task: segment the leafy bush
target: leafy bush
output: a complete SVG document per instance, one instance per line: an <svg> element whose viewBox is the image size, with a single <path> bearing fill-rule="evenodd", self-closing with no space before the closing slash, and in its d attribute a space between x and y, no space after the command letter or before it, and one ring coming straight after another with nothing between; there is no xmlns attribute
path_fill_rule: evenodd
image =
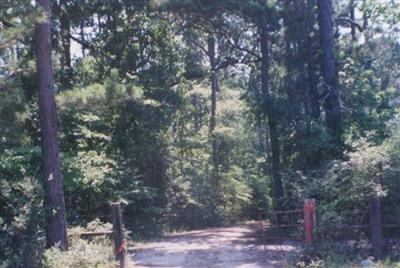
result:
<svg viewBox="0 0 400 268"><path fill-rule="evenodd" d="M400 263L392 258L392 256L388 256L387 260L381 261L375 261L373 257L368 256L367 252L370 244L366 241L358 241L360 242L350 241L345 243L336 241L322 241L311 247L305 247L301 250L295 265L298 268L341 268L356 267L379 268L400 268ZM394 247L393 247L393 250L399 249Z"/></svg>
<svg viewBox="0 0 400 268"><path fill-rule="evenodd" d="M114 256L112 253L112 247L110 243L106 241L102 243L87 241L80 239L72 243L68 251L64 252L55 247L50 249L46 250L44 254L44 266L48 268L94 268L92 267L101 268L107 268L115 266Z"/></svg>
<svg viewBox="0 0 400 268"><path fill-rule="evenodd" d="M379 144L375 144L369 139L360 140L353 151L347 152L342 160L329 161L325 166L307 173L297 172L286 172L285 178L289 185L287 187L295 194L290 197L293 203L299 203L305 198L314 197L317 201L317 219L318 226L327 229L334 226L346 224L363 224L368 223L368 201L372 198L379 198L382 203L382 209L383 223L398 223L400 212L397 205L400 201L398 178L400 174L400 132L398 117L390 127L392 131L391 136Z"/></svg>
<svg viewBox="0 0 400 268"><path fill-rule="evenodd" d="M51 268L94 268L92 267L101 268L106 268L113 267L116 265L112 242L109 238L101 236L99 237L94 237L89 240L81 239L79 234L83 231L97 231L110 230L112 225L101 223L98 219L88 224L86 228L76 227L68 230L68 233L70 246L68 251L62 251L55 247L49 249L44 252L44 267Z"/></svg>
<svg viewBox="0 0 400 268"><path fill-rule="evenodd" d="M34 164L38 166L39 150L37 147L21 147L17 150L5 150L0 156L0 260L2 260L2 267L10 267L14 268L25 267L39 267L40 263L40 259L44 246L44 233L42 227L44 219L42 207L42 195L40 185L34 175L36 171Z"/></svg>

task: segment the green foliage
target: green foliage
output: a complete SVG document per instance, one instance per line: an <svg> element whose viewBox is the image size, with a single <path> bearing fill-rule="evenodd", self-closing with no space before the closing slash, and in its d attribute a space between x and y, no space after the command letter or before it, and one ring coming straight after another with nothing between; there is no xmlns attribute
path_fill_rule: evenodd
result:
<svg viewBox="0 0 400 268"><path fill-rule="evenodd" d="M48 249L44 252L44 260L43 267L50 268L56 268L60 267L73 268L83 267L88 268L96 267L101 268L107 268L117 266L113 252L113 242L108 238L101 237L99 238L93 238L89 240L85 240L80 238L79 234L84 231L102 231L111 229L111 224L104 224L97 220L91 221L93 222L88 223L86 228L76 227L68 230L69 242L70 247L68 251L62 251L56 247Z"/></svg>
<svg viewBox="0 0 400 268"><path fill-rule="evenodd" d="M316 1L196 1L67 1L63 11L54 2L52 21L60 147L68 223L72 226L85 224L97 218L108 220L110 201L123 201L126 226L135 238L154 236L166 230L196 228L256 219L260 213L272 211L271 182L271 147L266 113L270 108L262 95L261 86L258 29L260 23L268 23L270 51L269 60L269 87L275 110L280 147L279 152L286 208L298 207L305 198L316 197L318 206L318 223L323 227L339 224L367 223L367 200L373 196L381 198L385 222L398 223L400 195L400 168L399 68L400 48L398 39L399 7L395 1L356 0L356 22L364 28L362 33L357 28L354 41L348 24L333 19L338 30L335 37L345 145L333 143L326 126L326 113L323 108L326 90L322 82L316 10ZM31 0L6 1L0 4L0 256L6 267L39 267L44 244L44 223L42 207L40 156L40 132L35 71L34 23L43 16ZM53 267L111 266L109 241L84 241L74 238L70 252L66 253L53 249L46 251L46 266ZM216 129L210 134L210 68L207 42L210 35L216 38L216 73L218 80ZM66 68L62 59L66 50L60 33L62 12L68 15L72 40L72 68ZM321 257L311 265L325 267L348 264L341 250ZM336 1L335 17L347 17L349 12L348 1ZM213 165L211 141L215 141L218 163ZM311 112L314 99L322 113L316 116ZM67 76L69 86L60 83ZM329 251L329 246L321 246L323 251ZM80 255L83 250L87 255L87 260ZM317 96L311 96L313 86Z"/></svg>
<svg viewBox="0 0 400 268"><path fill-rule="evenodd" d="M37 170L34 166L34 163L38 164L40 159L39 148L26 147L18 150L10 150L4 151L0 158L0 204L1 208L0 213L0 241L1 246L0 257L4 262L4 267L39 267L40 261L40 255L43 249L44 244L42 227L43 221L42 205L41 196L41 188L34 176Z"/></svg>
<svg viewBox="0 0 400 268"><path fill-rule="evenodd" d="M63 252L57 248L53 248L45 251L44 256L45 262L43 267L52 268L62 267L71 268L76 268L81 267L90 268L94 267L105 268L113 267L116 263L113 256L111 243L91 242L83 240L78 240L72 244L67 252Z"/></svg>
<svg viewBox="0 0 400 268"><path fill-rule="evenodd" d="M171 119L171 115L179 104L179 97L172 90L161 99L155 100L136 83L132 81L122 81L118 71L114 68L103 84L96 83L83 88L76 88L63 92L56 97L60 108L61 128L61 146L63 153L65 190L67 211L71 211L69 222L78 224L94 218L99 214L103 215L108 212L108 205L111 200L123 200L127 205L125 210L127 226L133 229L140 230L140 234L157 232L161 227L160 221L166 206L165 193L169 177L164 176L167 156L165 132ZM150 219L158 219L150 225Z"/></svg>
<svg viewBox="0 0 400 268"><path fill-rule="evenodd" d="M25 99L23 93L19 88L10 92L6 91L0 91L0 151L10 146L22 145L27 142L27 138L24 134L23 123L26 118L25 107L24 108Z"/></svg>
<svg viewBox="0 0 400 268"><path fill-rule="evenodd" d="M182 111L176 116L173 136L176 137L171 145L171 156L174 160L170 166L169 173L173 179L168 198L170 202L168 214L170 228L179 228L183 222L190 227L200 227L209 225L226 224L247 218L256 217L260 211L264 211L270 207L269 192L267 185L268 180L263 174L261 160L255 157L256 148L253 143L256 138L247 128L247 113L244 100L238 100L240 89L227 84L221 83L221 94L219 98L218 107L217 127L214 133L219 152L218 159L219 164L217 178L212 167L209 162L211 157L211 146L207 144L209 139L208 126L200 121L208 121L208 115L203 113L205 100L207 100L210 94L209 88L197 83L193 83L186 88L187 92Z"/></svg>
<svg viewBox="0 0 400 268"><path fill-rule="evenodd" d="M400 265L398 261L394 260L389 257L385 260L379 261L374 260L374 258L367 255L369 244L365 240L352 246L351 243L347 243L330 241L321 241L313 247L305 247L299 254L300 261L295 262L296 267L303 268L329 268L333 267L336 268L359 267L380 268L399 267ZM394 253L398 248L393 248Z"/></svg>
<svg viewBox="0 0 400 268"><path fill-rule="evenodd" d="M397 218L400 212L397 205L400 199L397 179L400 174L399 163L400 156L399 145L398 119L394 125L390 126L391 132L391 136L385 140L382 144L378 145L371 144L370 142L361 140L356 150L347 153L344 160L332 162L322 169L306 175L302 174L295 174L291 175L296 179L291 179L294 183L291 185L298 194L298 201L307 196L314 196L318 201L318 220L323 232L326 227L333 226L340 224L362 224L368 221L368 212L367 208L368 200L372 197L377 197L382 200L384 209L383 222L397 222Z"/></svg>

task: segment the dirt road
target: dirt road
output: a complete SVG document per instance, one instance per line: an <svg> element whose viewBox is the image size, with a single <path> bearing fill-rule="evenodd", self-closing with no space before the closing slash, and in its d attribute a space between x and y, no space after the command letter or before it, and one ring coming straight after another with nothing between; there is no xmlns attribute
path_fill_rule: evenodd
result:
<svg viewBox="0 0 400 268"><path fill-rule="evenodd" d="M131 257L135 260L135 267L170 267L179 268L183 267L192 268L223 267L229 268L290 267L288 260L297 250L296 244L288 242L276 244L266 243L259 240L259 224L254 223L239 226L218 228L214 228L169 235L158 241L138 244L135 247L134 253Z"/></svg>

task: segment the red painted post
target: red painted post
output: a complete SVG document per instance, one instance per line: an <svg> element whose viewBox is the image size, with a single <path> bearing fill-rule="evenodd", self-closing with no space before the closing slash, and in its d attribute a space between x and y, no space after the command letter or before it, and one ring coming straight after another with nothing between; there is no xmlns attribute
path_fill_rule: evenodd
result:
<svg viewBox="0 0 400 268"><path fill-rule="evenodd" d="M306 199L304 203L304 221L305 239L305 243L309 245L313 244L313 229L314 225L315 209L316 206L315 199Z"/></svg>

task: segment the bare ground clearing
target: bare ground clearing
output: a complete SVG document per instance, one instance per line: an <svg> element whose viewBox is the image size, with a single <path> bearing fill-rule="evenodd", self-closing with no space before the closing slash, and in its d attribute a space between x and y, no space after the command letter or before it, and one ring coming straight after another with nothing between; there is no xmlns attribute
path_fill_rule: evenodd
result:
<svg viewBox="0 0 400 268"><path fill-rule="evenodd" d="M139 267L143 268L148 267L200 268L215 267L237 268L280 267L290 267L287 260L296 253L298 249L298 244L291 242L276 243L262 242L260 238L260 223L250 223L231 227L211 228L207 229L168 235L157 241L136 244L134 252L131 256L135 262L135 267Z"/></svg>

